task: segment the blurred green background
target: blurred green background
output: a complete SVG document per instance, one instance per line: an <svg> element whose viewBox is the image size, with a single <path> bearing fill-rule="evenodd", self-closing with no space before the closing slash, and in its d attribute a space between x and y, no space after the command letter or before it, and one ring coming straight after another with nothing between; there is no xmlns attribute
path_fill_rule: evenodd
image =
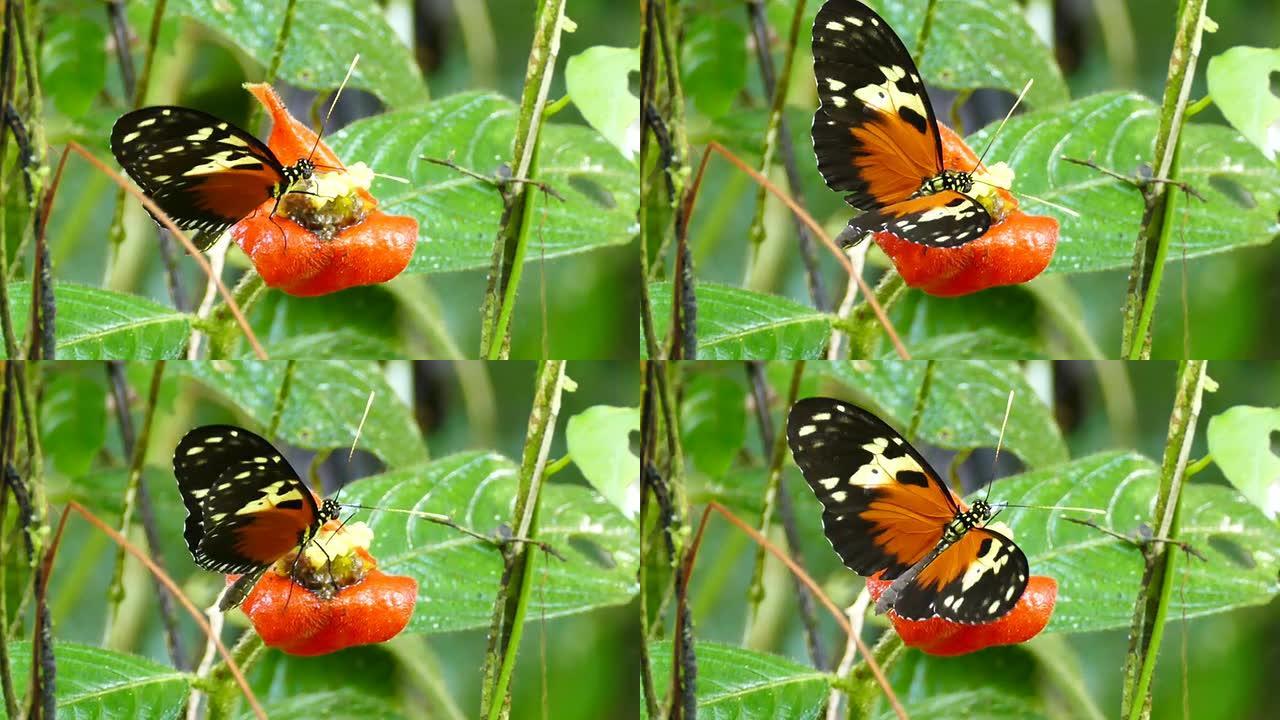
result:
<svg viewBox="0 0 1280 720"><path fill-rule="evenodd" d="M635 317L638 304L635 244L630 243L543 262L531 251L513 324L512 357L541 357L545 338L555 357L591 359L630 358L637 355L634 327L618 319ZM537 4L520 0L386 0L375 3L399 36L410 44L432 100L467 90L493 90L517 103L521 97ZM44 40L41 58L47 140L56 153L67 140L79 142L115 168L107 143L111 124L132 105L125 97L106 4L100 0L53 0L40 3ZM110 180L79 159L70 160L49 221L54 278L139 294L171 306L153 224L132 198L125 203L128 239L116 257L110 254L107 233L115 210L117 190ZM262 115L241 83L261 80L266 69L216 32L180 16L185 0L167 4L147 104L179 104L212 112L248 128L253 119L261 136ZM396 342L406 314L389 291L377 287L353 289L333 296L300 300L271 292L251 314L260 337L314 331L319 326L357 328L376 338L389 338L400 356L423 356L419 347ZM594 45L633 47L638 43L638 9L612 0L576 0L567 11L578 29L564 34L549 100L565 96L564 68L568 58ZM417 291L465 356L475 356L479 345L479 308L487 282L484 270L427 275ZM331 134L356 119L377 114L384 108L374 95L348 87L325 133ZM276 84L297 118L316 126L330 95L298 90L279 80ZM135 72L139 72L154 2L123 2L131 30ZM308 24L308 0L299 3L290 43L326 44L324 30ZM193 262L179 259L186 310L197 304L205 279ZM585 124L572 102L554 118L556 123ZM235 248L228 258L232 267L247 268L247 259ZM11 207L21 207L20 186L12 187ZM354 47L336 49L342 54L371 50ZM15 243L21 227L13 226L8 237ZM473 169L485 173L497 171L496 166ZM344 349L334 348L332 357L344 357Z"/></svg>
<svg viewBox="0 0 1280 720"><path fill-rule="evenodd" d="M1171 720L1182 718L1259 720L1275 716L1271 687L1280 651L1280 618L1274 598L1271 603L1183 620L1172 607L1155 679L1153 718ZM890 673L899 694L921 693L938 687L925 678L950 677L955 691L1007 688L1042 705L1043 713L1027 717L1083 718L1063 696L1061 677L1075 677L1103 717L1119 716L1120 676L1127 644L1127 630L1063 634L1050 630L1026 645L993 649L955 658L929 658L910 648ZM1178 368L1176 362L1034 362L1019 365L1018 372L1050 407L1073 459L1104 450L1135 450L1159 462L1163 455ZM682 437L695 527L706 501L716 499L757 528L768 465L743 363L703 362L683 366ZM713 512L696 563L690 594L697 639L779 654L811 668L792 577L783 565L769 556L765 566L765 593L754 628L745 635L748 594L757 548L750 538ZM809 573L842 609L862 591L862 579L842 565L822 531L821 508L787 452L783 464L782 488L791 496L801 543L797 553ZM1190 457L1193 462L1207 453L1205 431L1210 418L1234 405L1276 406L1280 400L1280 364L1255 362L1209 362L1208 373L1219 387L1206 393ZM994 469L991 448L981 448L952 467L956 453L912 440L940 473L958 470L961 494L975 492L991 479L1022 473L1022 462L1006 447ZM781 428L793 365L786 362L765 365L773 428ZM858 398L850 387L825 375L820 363L808 363L799 394ZM815 607L827 659L841 656L843 635L821 604ZM1192 479L1194 484L1227 484L1217 466L1213 464ZM948 717L997 717L974 705L947 709ZM863 638L870 646L888 622L869 616ZM770 537L786 547L777 515ZM1069 583L1059 587L1059 599L1073 594ZM894 717L883 704L877 717ZM1252 552L1275 552L1273 547L1257 546ZM992 501L999 501L1000 484L994 485ZM988 428L999 429L1000 417L993 417ZM1209 572L1233 572L1226 564ZM1184 677L1189 704L1183 707Z"/></svg>
<svg viewBox="0 0 1280 720"><path fill-rule="evenodd" d="M1280 309L1280 287L1272 279L1280 269L1280 253L1273 242L1182 262L1175 251L1170 256L1155 317L1152 358L1194 357L1267 359L1278 355L1267 319ZM1159 104L1164 89L1178 4L1162 0L1119 2L1079 0L1029 0L1018 3L1039 35L1053 37L1053 50L1074 100L1103 90L1135 90ZM689 136L696 163L707 140L717 140L758 169L768 103L764 93L747 13L739 0L693 0L684 4L686 20L682 64ZM764 219L768 237L751 268L749 233L756 206L756 184L718 156L709 163L689 230L698 279L781 295L812 307L791 217L781 204L770 198ZM1033 294L1022 288L1002 288L959 299L922 299L914 290L892 315L898 332L908 335L914 322L935 332L968 327L980 317L993 324L1038 328L1040 348L1064 348L1050 315L1033 304ZM801 184L793 193L833 237L853 214L839 194L828 189L816 170L809 130L816 104L808 28L822 0L808 0L786 108ZM1053 275L1043 291L1078 314L1105 358L1119 355L1121 311L1127 284L1127 270ZM1194 101L1206 95L1205 66L1212 57L1238 44L1273 48L1280 33L1280 4L1247 0L1223 0L1208 7L1218 30L1205 34L1190 98ZM959 109L968 134L1002 118L1014 96L999 91L978 89ZM770 47L777 66L787 41L795 0L765 3ZM818 242L814 251L825 285L827 309L835 307L844 291L844 273L829 251ZM956 93L929 88L939 121L951 124ZM964 28L933 27L932 41L964 44L969 37ZM873 246L866 275L872 284L888 265L888 258ZM1194 123L1227 124L1216 106L1196 115ZM922 7L924 0L881 0L870 5ZM786 187L782 164L775 159L774 181ZM1070 353L1048 350L1048 357L1084 357L1076 347ZM1280 95L1274 72L1271 92ZM968 352L982 358L983 348Z"/></svg>
<svg viewBox="0 0 1280 720"><path fill-rule="evenodd" d="M485 630L426 635L405 634L388 644L353 648L328 656L297 659L269 649L249 674L263 703L345 689L391 702L408 718L471 718L478 714ZM587 720L634 716L639 689L634 641L638 627L635 603L541 621L531 609L514 677L513 718L549 717ZM374 398L379 405L403 404L416 421L406 432L420 433L433 460L461 450L488 449L519 462L537 375L535 362L393 362L376 371L395 393ZM72 497L117 528L129 458L122 457L120 433L104 363L44 364L37 370L44 388L41 432L53 524L64 501ZM157 609L155 586L146 570L131 559L126 565L125 594L118 622L104 643L105 598L118 550L110 540L73 513L52 571L49 593L56 639L106 647L170 664ZM196 568L182 540L184 514L172 472L172 452L179 438L195 425L230 421L263 433L263 427L210 387L187 376L180 362L167 367L146 460L145 475L164 544L158 551L169 573L200 608L208 607L223 584L222 576ZM568 363L567 372L578 387L565 394L549 458L565 456L565 427L570 417L596 404L635 407L638 401L635 363ZM375 456L359 449L351 463L341 446L314 468L315 453L279 443L299 473L318 472L322 494L332 495L341 484L378 473L383 466ZM153 365L141 363L126 365L134 427L139 428ZM177 612L187 655L200 653L204 638L180 607ZM573 462L552 479L553 483L586 484ZM229 613L227 639L247 627L242 613ZM459 513L462 509L427 506L423 511ZM418 578L425 595L430 593L432 578ZM135 515L133 540L145 543ZM18 550L17 536L10 534L9 549ZM11 586L21 573L9 573ZM10 613L18 605L10 594Z"/></svg>

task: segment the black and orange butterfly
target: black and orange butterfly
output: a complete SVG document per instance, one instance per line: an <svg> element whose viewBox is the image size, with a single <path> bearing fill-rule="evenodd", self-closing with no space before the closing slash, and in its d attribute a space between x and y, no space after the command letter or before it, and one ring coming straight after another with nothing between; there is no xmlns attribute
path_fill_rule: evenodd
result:
<svg viewBox="0 0 1280 720"><path fill-rule="evenodd" d="M183 538L197 565L213 572L243 575L220 600L220 608L225 611L238 605L270 566L296 548L303 548L327 521L339 516L340 505L334 499L325 499L318 506L314 495L279 451L265 439L245 429L229 425L211 425L194 428L183 437L175 449L173 463L179 489L188 513Z"/></svg>
<svg viewBox="0 0 1280 720"><path fill-rule="evenodd" d="M1028 584L1028 558L1010 538L992 528L993 509L986 500L976 500L970 508L954 494L930 465L900 434L871 412L842 400L816 397L799 400L789 412L787 435L796 463L824 507L823 522L826 535L846 566L866 577L882 571L881 579L894 581L877 602L878 612L891 608L902 618L917 620L938 616L959 623L986 623L1000 618L1013 608Z"/></svg>
<svg viewBox="0 0 1280 720"><path fill-rule="evenodd" d="M307 157L290 166L283 165L268 146L243 129L206 112L178 106L153 106L126 113L117 120L111 134L111 151L129 176L181 229L196 231L193 241L201 251L210 248L225 230L271 198L279 199L300 181L311 178L316 165Z"/></svg>
<svg viewBox="0 0 1280 720"><path fill-rule="evenodd" d="M818 167L829 188L847 193L845 202L865 212L851 220L841 237L846 244L855 244L867 234L885 229L907 240L930 247L955 247L974 240L985 234L992 221L987 209L969 194L974 184L972 172L944 169L938 125L921 77L902 41L882 18L857 0L828 0L817 14L811 36L820 105L815 114L812 132Z"/></svg>

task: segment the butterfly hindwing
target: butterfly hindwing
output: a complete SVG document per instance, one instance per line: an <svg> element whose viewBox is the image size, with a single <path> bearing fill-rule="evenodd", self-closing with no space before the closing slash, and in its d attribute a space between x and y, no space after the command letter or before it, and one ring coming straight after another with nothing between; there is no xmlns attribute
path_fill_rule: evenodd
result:
<svg viewBox="0 0 1280 720"><path fill-rule="evenodd" d="M214 241L222 232L279 192L286 178L285 170L272 151L256 138L232 124L198 110L175 106L152 106L122 115L114 125L111 137L111 149L117 160L139 187L184 230L198 231L203 244Z"/></svg>
<svg viewBox="0 0 1280 720"><path fill-rule="evenodd" d="M896 431L873 414L850 403L829 398L806 398L795 403L788 417L787 437L797 464L824 508L823 519L825 533L845 565L859 574L870 575L883 570L884 579L894 579L933 550L941 540L944 526L959 512L958 502L926 460Z"/></svg>
<svg viewBox="0 0 1280 720"><path fill-rule="evenodd" d="M903 588L894 605L896 614L908 619L926 619L936 615L948 620L964 623L987 623L999 618L1011 610L1023 593L1028 583L1029 567L1025 554L1013 541L988 527L974 527L944 551L910 583Z"/></svg>
<svg viewBox="0 0 1280 720"><path fill-rule="evenodd" d="M197 427L183 437L174 452L174 471L188 515L183 537L198 566L217 572L242 574L272 563L309 538L319 524L321 513L312 494L278 450L261 437L245 429L227 425Z"/></svg>
<svg viewBox="0 0 1280 720"><path fill-rule="evenodd" d="M866 212L850 221L849 225L856 240L865 232L875 232L883 229L912 242L930 247L955 247L981 237L990 226L990 216L986 209L973 198L952 190L944 191L892 204L882 209Z"/></svg>

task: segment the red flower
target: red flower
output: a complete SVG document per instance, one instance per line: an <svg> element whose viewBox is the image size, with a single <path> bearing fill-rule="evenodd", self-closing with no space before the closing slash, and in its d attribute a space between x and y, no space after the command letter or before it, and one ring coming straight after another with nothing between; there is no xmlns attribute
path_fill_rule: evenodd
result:
<svg viewBox="0 0 1280 720"><path fill-rule="evenodd" d="M992 225L986 233L976 240L955 248L931 248L905 240L887 231L874 233L874 240L890 258L907 285L932 295L945 297L962 295L997 286L1019 284L1031 280L1047 267L1055 250L1059 229L1057 220L1052 217L1029 215L1019 210L1017 201L1007 190L991 188L981 183L974 185L974 192L992 214ZM940 124L944 168L968 171L977 164L977 156L953 130Z"/></svg>
<svg viewBox="0 0 1280 720"><path fill-rule="evenodd" d="M1040 633L1047 625L1052 614L1057 594L1057 581L1049 576L1031 576L1026 589L1016 605L1004 616L990 623L980 624L962 624L936 617L926 620L906 620L890 610L887 614L895 629L906 645L936 656L951 656L969 653L993 646L1025 642ZM865 581L873 602L893 583L873 576Z"/></svg>
<svg viewBox="0 0 1280 720"><path fill-rule="evenodd" d="M410 217L389 215L377 210L377 200L366 190L373 175L360 163L349 170L323 142L314 148L317 134L291 116L274 90L267 84L245 85L271 113L273 125L267 144L285 166L310 156L317 165L315 180L321 185L314 195L287 193L281 200L275 216L270 216L277 200L271 199L230 229L231 237L249 257L267 285L295 296L322 295L355 286L386 282L404 270L413 254L418 238L418 222Z"/></svg>
<svg viewBox="0 0 1280 720"><path fill-rule="evenodd" d="M349 524L334 536L331 530L339 524L331 520L304 554L292 576L288 574L294 565L295 553L291 553L266 572L247 596L241 607L266 645L293 655L308 656L325 654L356 645L385 642L403 630L411 618L417 598L417 583L412 577L388 575L376 569L376 561L361 544L367 544L372 535L361 523ZM323 553L309 551L322 541L332 560L326 559Z"/></svg>

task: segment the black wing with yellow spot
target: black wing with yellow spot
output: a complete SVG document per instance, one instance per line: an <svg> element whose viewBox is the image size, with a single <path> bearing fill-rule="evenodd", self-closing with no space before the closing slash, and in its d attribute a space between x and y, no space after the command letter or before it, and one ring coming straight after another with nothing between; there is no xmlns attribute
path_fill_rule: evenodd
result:
<svg viewBox="0 0 1280 720"><path fill-rule="evenodd" d="M935 115L920 75L905 46L885 20L857 0L828 0L817 14L813 29L813 52L820 105L815 114L812 132L819 171L832 189L846 193L845 201L866 213L852 221L846 236L856 240L866 233L886 229L910 241L934 247L953 247L978 238L989 228L990 216L983 206L963 192L972 184L965 173L944 174L941 140Z"/></svg>
<svg viewBox="0 0 1280 720"><path fill-rule="evenodd" d="M249 214L265 201L279 194L286 183L287 172L270 148L249 133L215 116L194 109L175 106L152 106L129 112L118 119L111 133L111 149L120 164L135 182L180 228L198 232L200 249L205 249L229 227Z"/></svg>
<svg viewBox="0 0 1280 720"><path fill-rule="evenodd" d="M978 518L942 481L936 471L900 434L873 413L843 400L816 397L799 400L788 414L787 437L796 462L823 507L823 531L846 566L864 576L879 574L884 580L899 580L904 586L894 589L893 610L907 619L923 619L936 615L961 622L987 622L1009 611L1027 584L1027 560L1012 540L987 527L966 528L959 518L966 517L973 523L987 520L986 514Z"/></svg>
<svg viewBox="0 0 1280 720"><path fill-rule="evenodd" d="M196 563L207 570L229 574L253 572L274 562L310 538L326 518L316 503L315 498L281 453L266 440L243 428L227 425L212 425L195 428L180 440L174 454L174 471L188 515L183 535Z"/></svg>

